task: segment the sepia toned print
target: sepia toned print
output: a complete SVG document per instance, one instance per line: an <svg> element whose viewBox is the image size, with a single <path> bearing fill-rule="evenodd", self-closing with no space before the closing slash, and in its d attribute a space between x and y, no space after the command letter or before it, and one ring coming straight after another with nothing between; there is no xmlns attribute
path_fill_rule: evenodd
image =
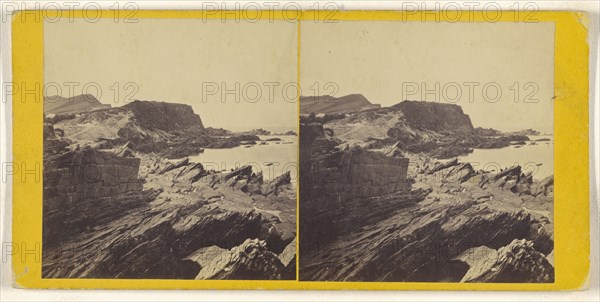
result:
<svg viewBox="0 0 600 302"><path fill-rule="evenodd" d="M335 24L305 24L301 34L301 78L303 96L300 100L300 281L451 282L530 283L554 283L554 201L553 70L554 28L552 23L449 24L408 22L341 21ZM326 88L313 83L330 83Z"/></svg>
<svg viewBox="0 0 600 302"><path fill-rule="evenodd" d="M286 280L315 281L546 283L554 282L554 224L553 23L456 24L354 21L297 24L281 21L244 24L202 20L146 20L133 24L59 22L45 25L44 64L44 184L42 277L49 278ZM296 257L301 265L296 277Z"/></svg>
<svg viewBox="0 0 600 302"><path fill-rule="evenodd" d="M585 12L553 11L502 11L499 22L489 22L489 11L465 11L460 21L444 21L449 15L443 11L291 11L297 20L286 20L284 11L276 18L246 23L246 12L141 10L133 23L121 24L112 8L106 17L89 22L90 10L65 12L22 12L9 16L11 50L5 112L8 143L6 151L6 256L4 268L16 293L34 289L47 289L372 290L582 290L593 271L589 258L594 242L590 238L588 151L589 143L589 31L594 27ZM248 194L239 188L252 177L233 177L209 190L200 179L189 186L200 162L205 170L226 175L253 160L252 173L263 174L263 185L290 170L290 184L303 192L295 195L295 235L282 235L293 228L289 199L272 199L273 194ZM268 254L254 244L229 246L216 237L233 224L224 223L196 236L179 236L202 218L219 220L218 213L255 211L261 215L260 232L251 231L246 239L265 243ZM64 153L89 151L118 154L118 159L97 157L82 164L55 161ZM247 134L259 136L252 147L234 143L230 149L206 145ZM162 120L135 107L163 107L160 117L171 116L170 111L192 111L188 118ZM95 191L116 189L114 179L135 194L108 194L106 199L94 197ZM284 164L290 156L302 162L302 180ZM109 115L129 111L127 119L96 119L98 111ZM151 170L184 160L181 167L160 174ZM508 177L495 175L519 165L521 174ZM291 240L280 253L271 239ZM145 203L131 204L140 188ZM209 240L188 241L192 256L181 242L193 238ZM201 201L198 212L186 206ZM323 19L334 15L336 25ZM151 190L162 191L152 200ZM134 157L141 161L136 173Z"/></svg>
<svg viewBox="0 0 600 302"><path fill-rule="evenodd" d="M144 19L135 24L115 24L109 19L91 23L77 19L74 24L68 21L45 24L44 70L46 86L44 102L44 162L42 278L292 280L296 279L296 222L297 100L286 98L280 87L296 80L297 26L288 22L259 22L252 24L223 23L218 20L190 20Z"/></svg>

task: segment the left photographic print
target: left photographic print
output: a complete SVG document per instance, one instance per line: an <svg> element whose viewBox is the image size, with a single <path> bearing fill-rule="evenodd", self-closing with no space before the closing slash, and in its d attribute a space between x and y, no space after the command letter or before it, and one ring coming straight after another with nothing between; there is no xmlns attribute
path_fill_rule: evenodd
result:
<svg viewBox="0 0 600 302"><path fill-rule="evenodd" d="M267 19L256 22L226 22L220 19L140 19L133 23L114 22L110 17L91 22L83 19L66 19L44 23L44 113L42 278L290 280L296 280L296 213L298 140L297 45L297 23Z"/></svg>

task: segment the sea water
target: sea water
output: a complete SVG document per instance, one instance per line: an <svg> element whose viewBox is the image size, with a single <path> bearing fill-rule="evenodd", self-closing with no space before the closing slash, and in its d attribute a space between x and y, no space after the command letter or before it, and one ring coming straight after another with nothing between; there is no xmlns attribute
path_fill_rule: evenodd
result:
<svg viewBox="0 0 600 302"><path fill-rule="evenodd" d="M190 161L200 163L208 170L223 171L229 171L247 165L252 165L254 173L262 172L265 180L271 180L290 170L292 181L295 181L298 168L298 140L297 136L281 136L271 135L269 136L258 136L263 141L273 138L278 138L282 141L268 141L263 144L258 140L255 145L244 145L231 148L217 149L205 149L204 152L196 155L189 156Z"/></svg>
<svg viewBox="0 0 600 302"><path fill-rule="evenodd" d="M553 136L544 135L546 136L527 136L531 139L524 144L518 147L512 145L504 148L494 149L476 149L471 153L467 155L458 157L459 162L469 162L477 170L493 171L498 172L502 169L517 165L521 166L524 173L532 172L534 179L540 180L554 174L554 147ZM535 141L539 139L550 139L550 141Z"/></svg>

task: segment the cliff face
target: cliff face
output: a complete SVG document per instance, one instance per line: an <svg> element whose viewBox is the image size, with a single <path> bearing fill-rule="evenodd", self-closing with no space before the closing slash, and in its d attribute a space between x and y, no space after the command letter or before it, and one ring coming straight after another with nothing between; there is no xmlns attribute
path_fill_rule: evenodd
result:
<svg viewBox="0 0 600 302"><path fill-rule="evenodd" d="M292 279L296 276L285 273L295 264L288 261L291 256L286 249L295 236L295 188L291 185L278 179L268 183L263 183L262 175L255 175L249 165L228 173L207 172L201 164L184 160L176 164L146 156L140 158L120 157L112 153L90 149L69 152L63 155L46 155L44 171L44 236L42 274L45 278L81 278L192 279L196 278L231 279ZM207 260L206 248L217 252L213 262ZM278 189L267 197L265 193L275 185ZM139 179L137 175L144 175L144 180ZM268 211L269 206L277 208Z"/></svg>
<svg viewBox="0 0 600 302"><path fill-rule="evenodd" d="M455 160L443 163L411 157L418 171L411 191L381 192L372 196L352 199L339 198L329 186L337 184L334 177L322 187L306 187L305 179L316 182L310 168L314 166L314 161L301 161L301 189L309 192L300 195L300 227L301 235L300 280L327 281L485 282L554 282L553 267L546 257L553 251L552 226L552 178L540 182L532 180L531 174L524 174L518 166L494 174L474 170L470 164ZM471 258L470 248L490 249L500 256L489 259ZM313 148L313 158L327 158L332 155L320 154ZM336 169L336 165L326 164L330 169Z"/></svg>
<svg viewBox="0 0 600 302"><path fill-rule="evenodd" d="M391 107L396 108L401 110L408 125L414 129L423 130L429 130L439 132L449 132L468 133L474 130L472 123L468 115L464 114L462 108L457 105L440 103L411 101L404 101Z"/></svg>
<svg viewBox="0 0 600 302"><path fill-rule="evenodd" d="M360 225L368 221L385 217L396 209L401 208L419 199L423 190L411 191L412 182L407 177L409 159L388 157L381 153L357 149L351 150L340 150L337 142L328 136L320 124L311 124L301 124L300 135L300 207L301 249L310 255L312 249L353 231ZM390 196L403 196L404 201L395 203L391 202Z"/></svg>
<svg viewBox="0 0 600 302"><path fill-rule="evenodd" d="M56 118L52 128L60 130L66 141L83 146L102 149L108 149L128 143L132 150L148 153L152 152L160 153L169 158L179 158L197 153L204 147L216 143L218 139L204 132L204 127L200 118L189 105L144 101L134 101L124 106L105 110L101 110Z"/></svg>
<svg viewBox="0 0 600 302"><path fill-rule="evenodd" d="M178 104L161 102L147 101L142 101L136 100L122 107L132 111L135 119L141 127L151 130L160 130L168 132L181 131L200 130L204 129L200 116L194 112L191 106L183 104Z"/></svg>
<svg viewBox="0 0 600 302"><path fill-rule="evenodd" d="M337 152L313 162L310 172L313 176L312 185L312 191L320 191L324 194L330 195L342 200L369 198L402 191L407 193L411 188L411 184L407 178L407 174L409 162L408 158L392 158L380 153L358 150Z"/></svg>
<svg viewBox="0 0 600 302"><path fill-rule="evenodd" d="M391 107L353 113L339 119L328 121L324 124L325 128L332 129L335 137L345 144L375 149L396 145L399 150L415 153L424 153L437 158L450 158L470 153L473 148L502 148L514 143L521 143L528 140L527 136L501 133L492 129L483 130L474 128L468 115L464 114L461 107L456 105L432 102L410 101L405 101Z"/></svg>
<svg viewBox="0 0 600 302"><path fill-rule="evenodd" d="M44 217L44 242L54 243L101 222L123 215L129 210L139 206L153 198L155 191L143 191L143 181L138 176L140 160L136 158L119 157L112 153L89 149L84 150L72 151L59 155L47 156L44 161L44 186L43 195L44 203L43 207Z"/></svg>
<svg viewBox="0 0 600 302"><path fill-rule="evenodd" d="M124 106L105 110L99 110L77 114L61 115L45 119L52 125L54 130L60 131L63 141L73 145L86 146L98 149L109 149L129 143L129 149L144 153L157 153L170 159L181 158L201 152L203 148L229 148L238 146L244 141L256 141L261 139L254 135L209 129L205 129L200 116L194 112L190 105L149 101L134 101Z"/></svg>

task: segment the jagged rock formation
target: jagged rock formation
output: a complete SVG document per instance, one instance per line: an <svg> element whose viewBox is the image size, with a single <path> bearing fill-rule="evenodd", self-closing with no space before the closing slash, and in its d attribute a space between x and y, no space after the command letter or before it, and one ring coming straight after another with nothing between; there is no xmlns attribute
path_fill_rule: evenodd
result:
<svg viewBox="0 0 600 302"><path fill-rule="evenodd" d="M185 158L185 159L178 161L179 162L169 164L163 168L157 173L159 174L163 174L170 171L181 167L186 166L190 163L189 160L189 158Z"/></svg>
<svg viewBox="0 0 600 302"><path fill-rule="evenodd" d="M44 123L43 130L44 146L44 155L53 155L58 154L62 152L66 152L69 144L60 139L57 132L60 132L61 135L63 131L56 131L53 125L49 123Z"/></svg>
<svg viewBox="0 0 600 302"><path fill-rule="evenodd" d="M295 279L295 262L288 257L295 257L295 249L288 248L296 236L295 190L289 172L271 181L265 181L260 173L254 173L250 165L233 171L223 172L205 169L201 163L193 163L187 156L203 151L205 147L226 148L255 143L260 138L252 133L237 134L221 129L205 129L199 116L187 105L160 102L136 101L117 108L96 107L76 101L62 107L46 104L45 109L53 114L45 116L44 135L44 204L42 274L43 278L102 278L165 279L221 278L242 279ZM217 256L227 262L211 263ZM182 159L170 162L165 157Z"/></svg>
<svg viewBox="0 0 600 302"><path fill-rule="evenodd" d="M285 269L292 264L283 265L277 256L295 237L295 226L293 210L295 200L279 198L288 216L278 215L278 220L271 219L274 211L263 209L272 201L264 197L253 198L239 190L226 187L213 188L201 178L190 184L189 179L195 176L197 170L203 170L201 165L186 162L161 174L148 174L149 194L139 190L132 194L115 191L115 195L105 195L102 200L84 198L76 203L78 215L91 210L97 218L84 217L85 227L72 228L68 214L63 211L53 211L44 216L45 236L43 271L44 277L95 278L194 278L203 276L207 278L248 278L277 279L283 278ZM221 259L228 259L221 272L214 269L215 265L198 259L198 251L211 247L216 248ZM225 182L245 173L239 170L223 175L213 173ZM162 187L165 181L171 179L173 183L172 187ZM87 250L85 256L71 253L79 250ZM110 153L111 159L124 160ZM106 182L107 175L102 175L101 182ZM126 158L139 162L138 158ZM44 209L53 210L45 205ZM64 233L69 227L69 234Z"/></svg>
<svg viewBox="0 0 600 302"><path fill-rule="evenodd" d="M130 146L130 142L128 142L123 145L116 148L115 147L114 154L115 154L119 157L134 157L134 151Z"/></svg>
<svg viewBox="0 0 600 302"><path fill-rule="evenodd" d="M295 188L282 176L275 185L254 174L250 166L226 173L206 171L202 165L186 159L173 163L133 151L133 156L120 156L126 148L121 147L111 151L102 151L86 148L61 154L46 153L44 172L44 237L42 275L46 278L128 278L193 279L197 277L216 278L294 279L288 272L295 269L295 261L283 264L279 256L295 237ZM209 248L227 262L220 270L214 269L216 265L198 258L207 254L198 252ZM256 186L253 194L243 189L242 182ZM273 187L277 188L278 195L266 197L265 193ZM209 276L206 272L215 270Z"/></svg>
<svg viewBox="0 0 600 302"><path fill-rule="evenodd" d="M380 105L373 104L366 99L363 95L357 94L352 94L337 98L329 95L319 96L306 96L300 97L300 113L303 114L317 113L330 114L337 114L342 113L355 112L369 109L380 108Z"/></svg>
<svg viewBox="0 0 600 302"><path fill-rule="evenodd" d="M471 260L470 267L461 282L483 282L506 283L543 283L554 282L554 269L552 264L547 260L545 255L537 251L534 247L534 243L523 239L515 239L509 244L497 250L491 249L481 257L473 259L470 254L463 256L467 261Z"/></svg>
<svg viewBox="0 0 600 302"><path fill-rule="evenodd" d="M98 149L110 149L127 144L130 150L146 153L158 153L168 158L180 158L199 153L205 148L229 148L238 146L245 141L253 142L259 140L259 136L246 134L234 134L225 130L205 129L200 118L189 105L150 101L143 101L137 100L120 107L110 109L93 107L98 110L93 110L78 111L78 114L61 114L45 119L52 124L55 130L60 130L63 135L62 140L74 148L78 146L87 146Z"/></svg>
<svg viewBox="0 0 600 302"><path fill-rule="evenodd" d="M274 195L278 195L279 193L279 188L283 186L289 185L291 181L291 178L290 171L288 171L283 174L275 178L266 188L265 192L263 193L265 196Z"/></svg>
<svg viewBox="0 0 600 302"><path fill-rule="evenodd" d="M88 149L84 150L73 151L47 158L44 163L44 189L43 193L44 203L44 242L56 242L57 238L63 238L102 222L126 214L129 210L137 207L151 200L156 196L157 192L153 190L143 191L143 181L137 177L140 161L136 158L124 158L116 156L112 153Z"/></svg>
<svg viewBox="0 0 600 302"><path fill-rule="evenodd" d="M275 254L268 250L264 241L248 239L240 245L222 253L215 257L203 267L195 279L216 279L247 280L281 279L281 273L284 269L284 265L279 260Z"/></svg>
<svg viewBox="0 0 600 302"><path fill-rule="evenodd" d="M361 111L349 114L342 118L326 121L324 127L332 129L335 137L345 144L371 149L394 146L400 151L415 153L425 153L436 158L446 159L472 152L473 148L500 148L530 140L527 136L517 133L504 133L491 129L474 128L468 115L464 114L460 106L433 102L404 101L391 107Z"/></svg>
<svg viewBox="0 0 600 302"><path fill-rule="evenodd" d="M59 115L74 114L93 111L95 110L111 108L111 106L107 104L103 104L91 94L84 94L68 98L65 98L61 96L56 96L44 97L44 114L49 115Z"/></svg>
<svg viewBox="0 0 600 302"><path fill-rule="evenodd" d="M415 168L412 181L408 181L409 190L378 191L371 195L354 198L352 194L333 194L339 177L322 172L342 170L339 164L347 154L368 154L373 151L349 148L341 144L336 133L333 137L319 124L301 125L300 176L300 238L300 279L328 281L434 281L457 282L464 281L503 282L510 272L516 272L518 280L529 282L552 282L551 269L544 260L553 251L552 218L552 180L536 181L517 166L495 173L477 171L469 164L454 160L438 162L425 155L408 155ZM458 257L472 248L485 247L490 250L501 249L517 239L528 240L526 246L520 245L509 260L496 264L504 272L497 275L489 274L466 277L471 267L480 266ZM383 149L380 156L393 160L399 151L397 145ZM357 165L356 174L368 173L369 168ZM443 131L432 127L420 126L425 131ZM375 186L378 176L371 176ZM530 267L527 259L535 259ZM467 132L472 125L461 130Z"/></svg>

